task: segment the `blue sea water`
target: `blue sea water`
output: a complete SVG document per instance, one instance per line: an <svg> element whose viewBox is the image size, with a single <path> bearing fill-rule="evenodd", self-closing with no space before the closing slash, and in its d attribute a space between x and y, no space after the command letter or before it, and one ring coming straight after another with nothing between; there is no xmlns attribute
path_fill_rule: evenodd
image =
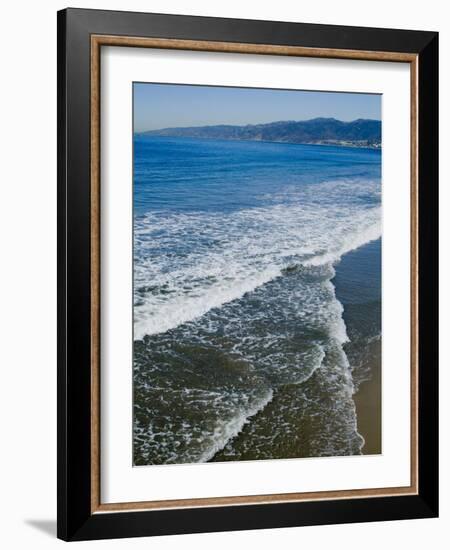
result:
<svg viewBox="0 0 450 550"><path fill-rule="evenodd" d="M380 336L381 281L381 152L377 150L324 146L182 138L163 138L134 135L134 461L135 465L359 454L364 441L359 434L353 398L356 358L367 342ZM359 344L352 351L352 365L345 350L353 328ZM367 250L352 261L351 250Z"/></svg>

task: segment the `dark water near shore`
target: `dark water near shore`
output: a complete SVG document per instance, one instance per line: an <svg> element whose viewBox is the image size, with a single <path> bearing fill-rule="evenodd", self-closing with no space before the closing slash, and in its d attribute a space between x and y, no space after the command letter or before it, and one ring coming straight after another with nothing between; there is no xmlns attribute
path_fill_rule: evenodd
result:
<svg viewBox="0 0 450 550"><path fill-rule="evenodd" d="M135 138L134 217L134 459L135 465L359 454L364 443L358 431L353 393L361 381L370 376L370 364L379 359L373 342L380 342L381 324L380 182L381 156L379 151L314 146L147 137Z"/></svg>
<svg viewBox="0 0 450 550"><path fill-rule="evenodd" d="M382 349L381 330L381 238L345 255L336 267L336 276L333 282L336 288L336 296L344 307L343 317L346 324L349 341L343 346L350 363L355 392L354 399L356 407L358 432L364 437L365 443L362 449L363 454L378 454L382 452L381 441L381 423L382 419L381 394L381 353Z"/></svg>
<svg viewBox="0 0 450 550"><path fill-rule="evenodd" d="M381 337L381 238L345 255L336 267L336 275L333 281L336 288L336 297L344 306L343 316L347 329L349 341L343 346L352 367L355 371L353 377L356 391L361 382L370 377L371 361L377 356Z"/></svg>

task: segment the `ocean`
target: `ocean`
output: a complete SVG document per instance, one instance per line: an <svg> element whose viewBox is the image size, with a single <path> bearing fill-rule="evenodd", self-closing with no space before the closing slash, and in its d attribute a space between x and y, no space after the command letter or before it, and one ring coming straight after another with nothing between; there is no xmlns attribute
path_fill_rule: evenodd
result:
<svg viewBox="0 0 450 550"><path fill-rule="evenodd" d="M364 437L359 433L354 396L360 384L370 379L372 366L381 361L381 150L312 145L154 137L134 135L134 422L133 453L135 466L234 460L254 460L351 455L363 453Z"/></svg>

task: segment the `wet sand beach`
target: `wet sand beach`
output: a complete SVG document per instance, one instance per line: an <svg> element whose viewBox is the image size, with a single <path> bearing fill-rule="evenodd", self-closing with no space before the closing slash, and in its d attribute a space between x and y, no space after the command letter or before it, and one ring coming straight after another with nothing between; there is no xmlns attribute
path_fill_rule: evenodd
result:
<svg viewBox="0 0 450 550"><path fill-rule="evenodd" d="M382 452L381 433L381 411L382 407L381 400L381 362L378 358L373 360L370 366L370 372L371 378L361 383L357 391L354 395L355 407L356 405L358 432L365 438L365 443L362 449L362 453L366 455L373 454L379 454Z"/></svg>

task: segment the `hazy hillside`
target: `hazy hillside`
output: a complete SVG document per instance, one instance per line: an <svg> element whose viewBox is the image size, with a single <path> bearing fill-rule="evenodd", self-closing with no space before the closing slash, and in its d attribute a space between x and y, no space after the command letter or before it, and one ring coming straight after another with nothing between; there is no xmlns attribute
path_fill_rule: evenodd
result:
<svg viewBox="0 0 450 550"><path fill-rule="evenodd" d="M230 125L223 125L192 127L168 128L144 132L145 135L176 137L186 137L206 139L247 140L254 141L269 141L291 143L306 143L347 145L363 147L381 147L381 120L360 119L349 122L340 121L333 118L316 118L305 121L283 121L261 124L240 126Z"/></svg>

